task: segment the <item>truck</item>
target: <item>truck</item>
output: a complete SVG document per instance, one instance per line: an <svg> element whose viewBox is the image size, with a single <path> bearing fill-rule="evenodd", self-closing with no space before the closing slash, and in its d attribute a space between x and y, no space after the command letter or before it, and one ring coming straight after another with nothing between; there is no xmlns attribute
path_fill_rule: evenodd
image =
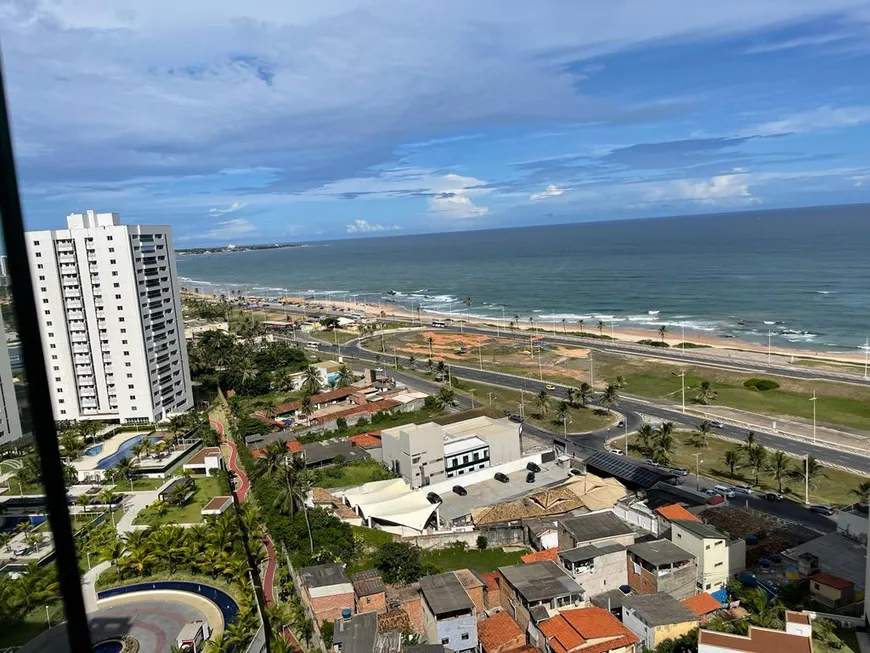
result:
<svg viewBox="0 0 870 653"><path fill-rule="evenodd" d="M202 620L187 622L178 635L176 641L176 646L183 651L188 651L195 653L202 651L203 645L210 633L208 623Z"/></svg>

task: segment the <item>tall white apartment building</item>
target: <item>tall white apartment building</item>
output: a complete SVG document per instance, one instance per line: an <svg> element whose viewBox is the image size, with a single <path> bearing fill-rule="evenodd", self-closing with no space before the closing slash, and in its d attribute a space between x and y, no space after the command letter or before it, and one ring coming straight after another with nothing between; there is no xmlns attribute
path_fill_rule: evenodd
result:
<svg viewBox="0 0 870 653"><path fill-rule="evenodd" d="M4 324L0 314L0 444L6 444L22 437L22 432L11 367Z"/></svg>
<svg viewBox="0 0 870 653"><path fill-rule="evenodd" d="M68 215L66 229L27 232L27 243L48 377L55 420L97 419L127 423L158 422L172 414L183 412L192 407L192 394L171 230L169 226L121 225L118 214L89 212Z"/></svg>

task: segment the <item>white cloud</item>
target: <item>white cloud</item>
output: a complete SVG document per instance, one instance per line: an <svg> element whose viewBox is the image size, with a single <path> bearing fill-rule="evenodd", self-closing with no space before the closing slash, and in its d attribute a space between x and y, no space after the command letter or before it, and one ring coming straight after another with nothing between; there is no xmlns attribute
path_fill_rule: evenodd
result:
<svg viewBox="0 0 870 653"><path fill-rule="evenodd" d="M680 200L705 204L728 203L752 203L758 200L752 196L749 187L751 175L744 173L713 176L709 179L686 179L660 183L648 184L645 200L649 202L656 202Z"/></svg>
<svg viewBox="0 0 870 653"><path fill-rule="evenodd" d="M800 48L818 46L838 42L852 38L855 35L847 33L834 33L812 36L806 36L783 41L760 44L749 48L745 50L745 54L762 54Z"/></svg>
<svg viewBox="0 0 870 653"><path fill-rule="evenodd" d="M870 106L863 105L839 107L825 105L812 110L796 113L779 120L763 123L745 130L745 135L776 135L801 132L820 131L845 127L853 127L870 122Z"/></svg>
<svg viewBox="0 0 870 653"><path fill-rule="evenodd" d="M352 223L346 225L346 232L349 234L378 232L399 230L403 229L398 225L393 225L387 226L379 224L374 224L362 219L357 219Z"/></svg>
<svg viewBox="0 0 870 653"><path fill-rule="evenodd" d="M491 189L484 187L481 180L471 177L466 177L454 174L447 174L438 181L443 190L429 199L429 213L448 219L465 219L483 216L489 213L489 208L477 205L472 201L472 197L490 194Z"/></svg>
<svg viewBox="0 0 870 653"><path fill-rule="evenodd" d="M258 227L245 218L236 218L216 223L212 229L204 233L178 237L177 240L183 241L198 240L215 240L228 242L236 238L247 236L258 232Z"/></svg>
<svg viewBox="0 0 870 653"><path fill-rule="evenodd" d="M538 193L534 193L529 196L530 201L534 201L562 195L568 190L551 184L546 187L545 191Z"/></svg>
<svg viewBox="0 0 870 653"><path fill-rule="evenodd" d="M211 208L208 213L213 216L217 216L225 214L234 212L244 207L243 203L238 201L234 201L229 207L223 209L215 208Z"/></svg>

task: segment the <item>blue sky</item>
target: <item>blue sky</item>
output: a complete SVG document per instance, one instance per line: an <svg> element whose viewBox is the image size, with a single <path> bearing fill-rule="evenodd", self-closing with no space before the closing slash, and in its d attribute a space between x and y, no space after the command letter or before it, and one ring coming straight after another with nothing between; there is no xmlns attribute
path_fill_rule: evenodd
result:
<svg viewBox="0 0 870 653"><path fill-rule="evenodd" d="M870 201L870 2L842 0L645 0L475 1L319 0L315 2L200 0L8 0L0 5L0 35L28 228L60 226L66 213L92 208L120 212L125 222L172 223L179 246L297 241Z"/></svg>

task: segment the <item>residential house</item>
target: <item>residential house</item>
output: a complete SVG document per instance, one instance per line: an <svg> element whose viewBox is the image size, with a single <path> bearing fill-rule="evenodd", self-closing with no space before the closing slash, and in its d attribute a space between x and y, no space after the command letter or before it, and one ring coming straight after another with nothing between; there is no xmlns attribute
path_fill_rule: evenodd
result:
<svg viewBox="0 0 870 653"><path fill-rule="evenodd" d="M813 653L812 625L809 616L801 613L786 612L785 631L750 626L748 635L744 636L700 629L698 640L698 653Z"/></svg>
<svg viewBox="0 0 870 653"><path fill-rule="evenodd" d="M659 592L664 592L679 600L692 596L696 593L697 573L694 556L670 541L663 539L638 543L628 547L627 564L628 583L634 592L640 594L653 594Z"/></svg>
<svg viewBox="0 0 870 653"><path fill-rule="evenodd" d="M576 609L567 610L539 624L539 628L546 638L545 653L634 653L638 637L607 610L595 606Z"/></svg>
<svg viewBox="0 0 870 653"><path fill-rule="evenodd" d="M654 510L659 520L659 532L664 533L671 525L675 521L684 521L702 523L702 520L692 513L682 504L675 503L658 507Z"/></svg>
<svg viewBox="0 0 870 653"><path fill-rule="evenodd" d="M853 603L855 599L854 593L855 585L853 581L831 574L823 572L819 572L810 577L810 592L813 599L829 608L838 608Z"/></svg>
<svg viewBox="0 0 870 653"><path fill-rule="evenodd" d="M386 596L388 614L399 612L406 614L411 631L422 636L425 635L422 612L422 600L419 581L403 585L391 585L387 587Z"/></svg>
<svg viewBox="0 0 870 653"><path fill-rule="evenodd" d="M708 593L704 592L685 599L680 602L698 616L701 624L705 623L724 607L715 597Z"/></svg>
<svg viewBox="0 0 870 653"><path fill-rule="evenodd" d="M710 525L686 520L672 521L671 541L694 556L696 560L697 574L697 587L699 591L715 591L724 587L730 577L744 570L746 556L744 540L734 540Z"/></svg>
<svg viewBox="0 0 870 653"><path fill-rule="evenodd" d="M507 612L501 611L479 622L478 623L478 639L482 653L503 653L523 647L526 643L525 633Z"/></svg>
<svg viewBox="0 0 870 653"><path fill-rule="evenodd" d="M448 572L443 574L428 576L420 579L420 586L422 597L422 616L424 631L429 643L440 643L451 650L459 653L463 651L476 651L478 646L477 617L475 605L466 592L456 573Z"/></svg>
<svg viewBox="0 0 870 653"><path fill-rule="evenodd" d="M552 616L562 610L580 606L584 598L583 588L562 568L551 561L541 561L530 564L523 564L501 567L497 579L500 589L500 605L510 614L523 630L528 631L529 627ZM536 646L540 643L531 642Z"/></svg>
<svg viewBox="0 0 870 653"><path fill-rule="evenodd" d="M626 550L624 545L616 543L587 545L559 552L558 557L559 564L569 572L583 587L585 599L589 599L600 594L627 584L626 555Z"/></svg>
<svg viewBox="0 0 870 653"><path fill-rule="evenodd" d="M483 589L484 597L484 605L486 610L490 610L494 608L501 607L501 597L499 581L500 573L496 571L480 574L485 584Z"/></svg>
<svg viewBox="0 0 870 653"><path fill-rule="evenodd" d="M559 548L550 548L537 551L521 556L521 561L526 564L547 560L558 563L559 557Z"/></svg>
<svg viewBox="0 0 870 653"><path fill-rule="evenodd" d="M485 609L484 601L485 581L474 571L467 569L461 569L453 571L462 584L467 594L474 604L476 612L479 618L483 617Z"/></svg>
<svg viewBox="0 0 870 653"><path fill-rule="evenodd" d="M355 446L346 440L331 440L314 442L303 445L303 456L306 467L313 468L334 464L337 459L347 462L358 460L365 460L370 457L365 450Z"/></svg>
<svg viewBox="0 0 870 653"><path fill-rule="evenodd" d="M559 541L559 547L564 550L571 549L590 544L606 544L613 543L628 546L635 542L635 534L630 527L620 520L612 510L604 510L570 518L560 520Z"/></svg>
<svg viewBox="0 0 870 653"><path fill-rule="evenodd" d="M538 550L553 549L558 547L558 535L559 529L558 522L552 519L540 519L530 519L523 522L527 529L529 542Z"/></svg>
<svg viewBox="0 0 870 653"><path fill-rule="evenodd" d="M299 573L305 592L306 597L319 623L327 621L334 621L342 616L342 611L347 609L353 612L355 607L354 594L354 589L345 572L343 565L337 564L324 564L302 568Z"/></svg>
<svg viewBox="0 0 870 653"><path fill-rule="evenodd" d="M352 581L355 597L356 613L373 612L381 613L386 611L386 588L378 570L370 569L353 574Z"/></svg>
<svg viewBox="0 0 870 653"><path fill-rule="evenodd" d="M379 632L378 615L372 611L347 618L341 618L334 621L333 642L333 653L372 653L376 651L380 653L400 653L402 649L402 632Z"/></svg>
<svg viewBox="0 0 870 653"><path fill-rule="evenodd" d="M663 642L670 639L677 639L700 625L698 616L670 595L659 591L659 593L628 596L623 601L622 622L636 634L645 648L654 649Z"/></svg>
<svg viewBox="0 0 870 653"><path fill-rule="evenodd" d="M202 449L187 460L182 466L182 470L188 470L195 474L214 475L219 470L224 469L224 459L220 447L207 447Z"/></svg>

